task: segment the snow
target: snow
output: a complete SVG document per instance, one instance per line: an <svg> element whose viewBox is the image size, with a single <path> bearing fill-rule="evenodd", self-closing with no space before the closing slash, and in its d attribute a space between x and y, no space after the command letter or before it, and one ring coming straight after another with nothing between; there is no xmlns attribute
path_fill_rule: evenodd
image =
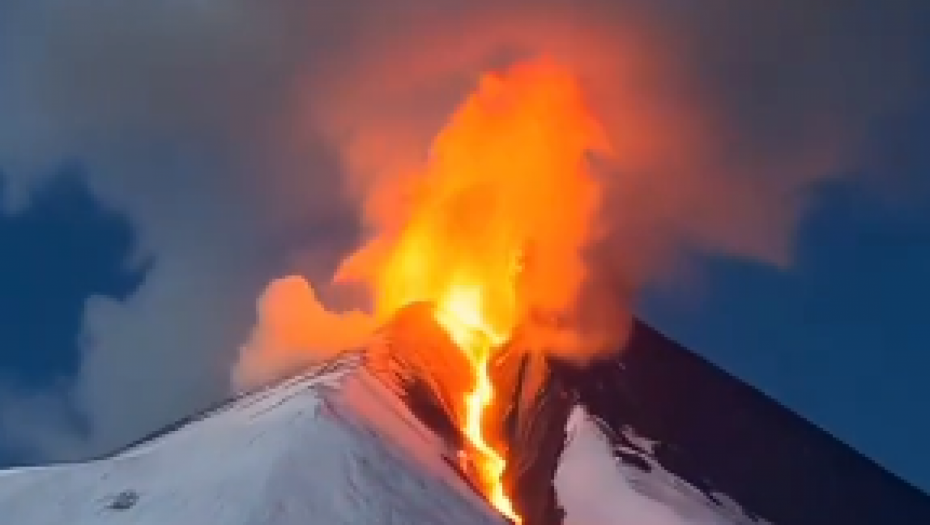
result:
<svg viewBox="0 0 930 525"><path fill-rule="evenodd" d="M4 525L165 525L200 525L219 522L225 525L388 524L499 524L504 523L441 459L438 451L409 417L370 417L390 403L385 391L362 367L351 366L322 375L308 374L240 399L201 420L117 456L88 463L8 471L0 477L0 513ZM390 410L402 410L403 406L394 403Z"/></svg>
<svg viewBox="0 0 930 525"><path fill-rule="evenodd" d="M655 445L653 441L628 431L627 439L639 448L623 447L625 453L638 455L649 467L648 471L615 459L610 441L592 417L582 407L574 407L567 426L568 441L555 478L557 496L566 513L565 525L764 525L764 522L753 521L725 496L714 494L716 499L725 503L721 505L708 498L705 494L665 469L649 454Z"/></svg>
<svg viewBox="0 0 930 525"><path fill-rule="evenodd" d="M364 366L362 354L348 354L326 366L241 397L183 427L143 443L110 458L86 463L0 471L0 521L5 525L202 525L413 524L506 524L446 460L455 456L437 436L416 419L394 392ZM575 408L567 425L567 445L555 479L557 495L567 514L566 525L761 525L746 518L735 505L722 506L662 468L648 453L654 443L634 435L626 436L638 449L624 451L637 454L651 466L648 472L615 460L610 441L584 409Z"/></svg>

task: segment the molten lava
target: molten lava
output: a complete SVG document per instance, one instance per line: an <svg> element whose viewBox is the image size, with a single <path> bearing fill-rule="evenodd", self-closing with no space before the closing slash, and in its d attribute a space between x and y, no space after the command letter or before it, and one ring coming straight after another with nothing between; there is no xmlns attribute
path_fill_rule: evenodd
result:
<svg viewBox="0 0 930 525"><path fill-rule="evenodd" d="M462 286L450 290L448 295L437 302L436 313L437 321L449 334L458 347L465 352L476 372L476 384L474 390L466 395L465 402L466 411L463 431L476 451L482 456L477 463L478 473L487 497L500 512L517 523L521 521L505 491L500 480L506 465L505 460L485 441L483 425L485 411L490 407L494 399L494 390L488 371L488 364L493 349L504 343L505 336L497 333L483 320L481 289L477 286Z"/></svg>
<svg viewBox="0 0 930 525"><path fill-rule="evenodd" d="M579 85L571 73L551 61L541 60L516 65L503 73L489 73L482 78L476 91L459 107L433 143L427 165L413 187L402 188L405 199L378 216L391 218L390 224L378 224L376 237L340 267L340 279L363 279L373 286L377 316L383 321L408 304L421 301L433 303L437 320L472 364L476 381L473 391L463 394L464 414L457 414L459 426L480 457L475 458L482 491L499 512L520 522L500 481L506 461L486 440L485 416L496 400L487 365L495 350L506 342L529 308L555 312L571 305L584 274L581 252L590 239L600 188L588 168L588 153L606 150L604 136L585 105ZM524 257L532 259L531 268L521 268Z"/></svg>

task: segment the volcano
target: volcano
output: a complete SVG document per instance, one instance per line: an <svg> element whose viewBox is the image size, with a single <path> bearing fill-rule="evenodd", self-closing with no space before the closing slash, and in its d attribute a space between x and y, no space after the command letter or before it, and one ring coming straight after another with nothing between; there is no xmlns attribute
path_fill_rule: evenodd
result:
<svg viewBox="0 0 930 525"><path fill-rule="evenodd" d="M507 524L479 488L468 443L455 421L462 409L459 393L471 382L468 365L424 304L405 308L366 345L288 379L241 396L173 425L105 458L77 463L0 472L0 506L5 524L200 524L284 525L314 523ZM640 323L621 357L580 371L512 343L491 364L500 400L488 426L508 461L503 482L522 521L530 525L591 523L680 525L773 523L790 525L930 523L930 499L801 419Z"/></svg>
<svg viewBox="0 0 930 525"><path fill-rule="evenodd" d="M930 523L930 497L809 422L748 385L731 376L638 320L625 350L617 359L601 362L583 371L561 366L559 373L610 440L619 466L637 471L658 467L723 506L736 502L750 517L787 525L854 525Z"/></svg>

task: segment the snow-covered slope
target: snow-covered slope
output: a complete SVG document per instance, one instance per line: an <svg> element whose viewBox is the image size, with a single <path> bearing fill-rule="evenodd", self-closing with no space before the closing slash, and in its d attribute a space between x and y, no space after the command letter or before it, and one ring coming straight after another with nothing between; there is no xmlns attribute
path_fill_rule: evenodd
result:
<svg viewBox="0 0 930 525"><path fill-rule="evenodd" d="M462 372L461 355L438 325L433 324L431 310L417 307L404 310L361 351L346 354L311 371L248 394L105 459L83 463L0 472L0 525L185 525L430 524L506 524L473 487L464 472L472 471L461 456L462 438L454 423L455 406L471 378ZM574 396L557 384L542 361L518 359L499 363L500 371L518 372L512 389L501 388L519 417L510 438L510 457L521 473L514 498L535 525L562 523L553 499L563 508L566 525L759 525L721 495L697 489L662 466L651 443L625 428L621 440L608 424L578 406L569 414Z"/></svg>
<svg viewBox="0 0 930 525"><path fill-rule="evenodd" d="M385 387L356 362L359 356L350 356L323 374L312 372L242 398L182 428L109 458L88 463L15 470L0 473L0 521L5 525L103 525L107 524L162 525L223 525L390 524L504 524L443 458L442 446Z"/></svg>
<svg viewBox="0 0 930 525"><path fill-rule="evenodd" d="M577 405L568 422L568 442L555 478L556 491L561 504L566 510L566 525L766 525L748 516L724 494L714 494L714 500L664 468L652 457L653 443L634 435L627 435L627 441L640 446L612 445L605 426ZM619 461L614 452L619 446L627 457L633 456L639 459L636 463Z"/></svg>

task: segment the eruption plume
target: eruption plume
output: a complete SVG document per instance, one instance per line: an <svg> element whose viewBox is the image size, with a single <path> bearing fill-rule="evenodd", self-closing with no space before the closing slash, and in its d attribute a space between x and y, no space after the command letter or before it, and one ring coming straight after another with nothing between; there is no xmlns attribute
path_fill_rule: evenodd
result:
<svg viewBox="0 0 930 525"><path fill-rule="evenodd" d="M400 193L408 197L394 201L390 214L380 209L379 216L391 218L374 224L375 237L341 266L336 280L362 280L372 285L376 316L382 319L410 302L427 301L448 306L448 314L464 319L480 313L480 320L465 323L485 325L492 340L506 338L530 309L561 313L573 305L586 274L582 251L592 238L601 188L588 166L588 153L608 151L605 136L586 106L580 89L570 71L546 59L518 64L504 74L484 74L476 91L457 111L432 145L425 171ZM384 207L385 200L374 200Z"/></svg>
<svg viewBox="0 0 930 525"><path fill-rule="evenodd" d="M506 515L518 519L499 481L505 466L501 454L488 444L482 424L486 410L494 404L494 388L487 369L494 350L504 344L532 310L558 314L572 308L586 274L582 252L592 237L601 188L589 165L589 154L608 152L606 136L584 102L583 94L571 71L549 60L541 59L518 64L504 72L482 75L476 90L457 110L432 145L422 175L397 181L414 183L400 192L407 198L396 201L390 221L374 224L373 239L346 260L336 275L336 281L363 281L370 286L375 302L375 321L384 322L407 305L422 302L434 304L436 319L443 326L478 373L472 392L464 393L466 412L459 425L480 457L478 463L483 488L493 504ZM273 350L245 355L259 357L253 365L246 359L242 366L251 374L275 358ZM287 305L288 297L268 298L289 311L317 312L309 300ZM289 287L306 296L313 293L298 281L278 282L270 292L287 293ZM338 318L332 318L323 332L332 332Z"/></svg>
<svg viewBox="0 0 930 525"><path fill-rule="evenodd" d="M286 372L310 365L335 355L345 349L359 346L370 333L374 327L370 316L358 310L340 314L327 311L321 304L309 283L300 276L291 276L271 282L258 301L258 324L244 348L241 357L234 370L233 381L241 389L270 382Z"/></svg>
<svg viewBox="0 0 930 525"><path fill-rule="evenodd" d="M828 116L795 108L793 121L777 111L760 115L745 111L729 90L747 69L741 40L719 41L714 33L681 21L699 19L690 10L677 17L661 17L644 3L592 4L583 13L560 2L450 4L447 9L378 10L373 23L360 23L338 60L324 61L296 85L301 134L321 136L340 157L349 195L359 200L367 241L338 267L336 283L363 282L371 291L371 326L377 326L408 303L433 302L438 320L472 361L479 377L463 428L479 429L483 409L494 402L493 385L482 383L482 370L496 347L519 327L533 348L581 363L621 348L631 317L631 302L638 289L678 271L684 255L695 252L750 258L784 267L791 261L793 235L811 186L841 171L844 149L855 143L858 121L881 109L881 104L848 105L865 108L855 119L844 113ZM309 362L331 354L332 349L305 341L298 349L267 354L276 365L265 368L261 376L290 361ZM248 345L240 361L240 378L266 363L263 343ZM308 315L301 327L311 331L337 330L324 316ZM308 311L324 311L309 286L300 285ZM768 81L753 93L784 101L770 91L782 84ZM472 436L475 447L483 450L484 437L477 430ZM255 333L276 324L265 314ZM774 11L788 21L797 19L788 8ZM274 296L266 296L261 312L281 312L267 304ZM252 342L288 339L253 337ZM766 33L764 49L775 49ZM703 54L720 59L709 65Z"/></svg>

